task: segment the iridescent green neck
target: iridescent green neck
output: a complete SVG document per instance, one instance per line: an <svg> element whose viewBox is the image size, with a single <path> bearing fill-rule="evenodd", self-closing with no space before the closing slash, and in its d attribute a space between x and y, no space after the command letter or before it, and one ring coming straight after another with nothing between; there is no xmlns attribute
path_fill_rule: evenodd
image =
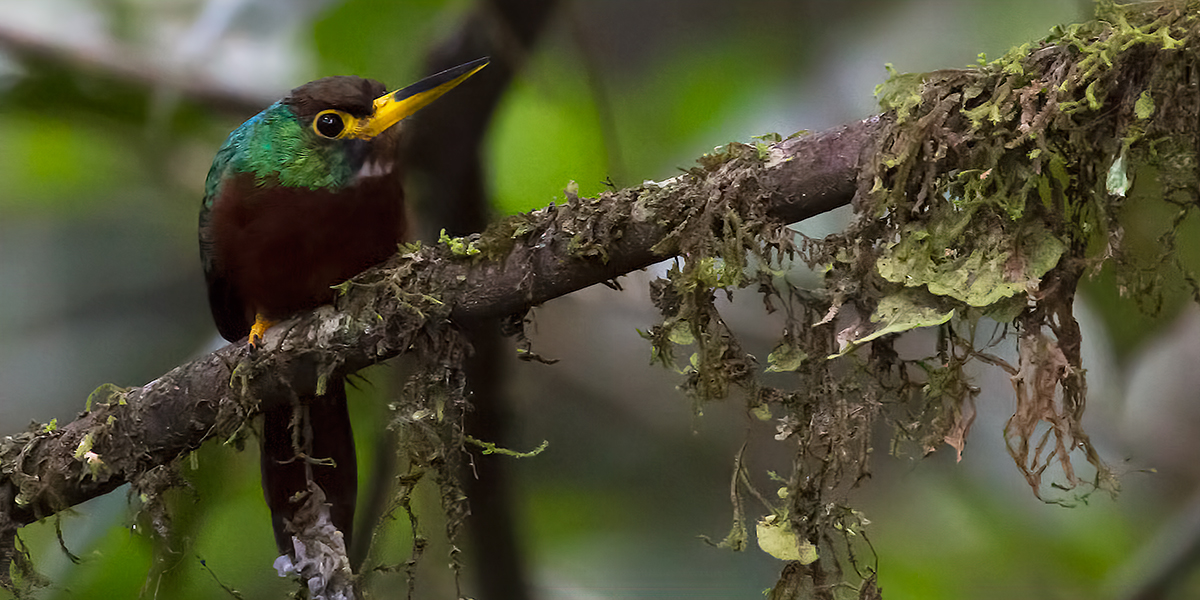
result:
<svg viewBox="0 0 1200 600"><path fill-rule="evenodd" d="M354 165L356 152L351 152L347 143L322 139L298 119L286 105L276 102L244 123L231 133L216 155L206 183L206 198L215 198L221 181L225 178L240 173L253 173L260 184L313 189L340 189L351 184L360 165Z"/></svg>

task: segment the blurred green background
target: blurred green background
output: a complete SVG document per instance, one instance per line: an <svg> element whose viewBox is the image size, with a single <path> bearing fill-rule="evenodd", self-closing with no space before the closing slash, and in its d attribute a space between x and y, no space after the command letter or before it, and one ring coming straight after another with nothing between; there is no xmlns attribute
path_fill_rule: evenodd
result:
<svg viewBox="0 0 1200 600"><path fill-rule="evenodd" d="M250 114L240 106L263 106L304 81L330 74L368 75L396 87L420 78L424 55L476 6L466 0L303 0L0 0L0 364L0 432L17 432L33 421L71 420L99 384L139 385L221 344L209 318L196 247L196 217L209 161L226 134ZM820 130L877 112L872 92L890 62L901 72L962 67L1091 15L1091 3L1080 0L578 0L561 4L500 105L487 140L485 162L496 215L562 202L564 186L574 179L584 194L673 176L711 147L763 133ZM1122 465L1123 495L1067 510L1037 502L1005 453L1001 431L1013 403L1005 374L980 369L980 415L961 464L946 450L923 460L887 457L887 431L879 436L873 477L852 498L869 519L885 599L1119 598L1197 542L1200 420L1200 313L1172 288L1159 315L1144 316L1100 275L1080 300L1091 392L1088 426L1110 461ZM517 450L551 442L544 455L510 464L516 482L514 519L535 599L754 598L773 583L782 563L755 548L736 554L708 547L697 536L722 538L730 525L728 482L734 454L750 430L751 470L788 472L790 457L768 427L747 417L736 401L706 407L702 417L674 390L675 374L649 366L649 348L636 332L656 322L645 286L655 269L623 279L624 292L590 288L533 312L534 348L559 364L505 362ZM210 443L183 468L191 484L172 495L177 546L156 556L149 540L131 528L131 501L120 491L61 515L64 544L82 560L76 565L58 548L54 521L27 526L21 535L49 583L41 598L219 598L224 584L251 598L284 597L294 586L274 575L272 537L259 489L257 454ZM453 597L435 494L425 489L418 500L432 545L422 567L418 598ZM352 400L366 472L394 375L379 368ZM729 320L757 356L766 356L775 338L754 297L730 307ZM1132 248L1150 248L1170 213L1148 204L1125 234ZM410 535L402 518L383 535L379 562L404 562ZM796 227L811 236L838 230L848 216L844 209ZM404 575L385 572L371 581L378 598L402 595ZM1200 595L1200 571L1189 569L1171 598ZM469 573L490 551L467 545L463 559ZM463 593L477 594L468 575Z"/></svg>

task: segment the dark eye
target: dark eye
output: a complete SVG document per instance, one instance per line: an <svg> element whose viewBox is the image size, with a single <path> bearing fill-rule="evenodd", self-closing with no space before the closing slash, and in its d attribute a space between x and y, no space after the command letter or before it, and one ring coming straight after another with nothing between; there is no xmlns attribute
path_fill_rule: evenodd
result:
<svg viewBox="0 0 1200 600"><path fill-rule="evenodd" d="M342 133L345 125L343 119L333 112L325 112L318 115L315 120L313 125L315 130L321 135L330 138L335 138Z"/></svg>

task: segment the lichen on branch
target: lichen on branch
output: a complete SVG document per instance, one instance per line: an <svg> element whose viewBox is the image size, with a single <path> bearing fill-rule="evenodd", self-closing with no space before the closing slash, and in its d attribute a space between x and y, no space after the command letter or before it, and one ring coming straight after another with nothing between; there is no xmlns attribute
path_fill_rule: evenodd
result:
<svg viewBox="0 0 1200 600"><path fill-rule="evenodd" d="M1149 200L1134 187L1134 176L1158 183L1151 191L1189 212L1196 204L1197 93L1186 81L1197 65L1197 2L1123 5L1101 1L1096 20L1057 29L1040 44L1028 44L973 69L896 77L880 88L882 105L897 112L896 126L880 139L878 158L862 175L857 204L859 219L848 233L858 241L846 260L832 269L860 283L874 280L874 293L852 299L876 323L886 320L879 308L898 296L928 293L921 305L956 314L941 327L948 338L974 327L982 316L1015 327L1019 334L1017 367L1009 366L1018 407L1004 432L1011 454L1036 495L1044 496L1043 476L1051 466L1062 475L1055 484L1070 491L1083 483L1070 458L1076 449L1092 466L1091 486L1115 493L1116 477L1100 458L1079 422L1086 402L1085 370L1080 354L1081 334L1072 312L1078 280L1112 261L1120 278L1141 277L1147 270L1122 254L1122 210L1127 202ZM935 440L960 420L943 417L923 438ZM949 409L962 414L967 393Z"/></svg>
<svg viewBox="0 0 1200 600"><path fill-rule="evenodd" d="M799 546L816 545L823 557L862 520L844 504L846 490L867 476L870 430L878 420L893 425L893 451L927 453L949 444L961 457L974 419L977 394L968 369L994 365L1011 375L1016 408L1003 433L1013 461L1037 497L1069 506L1096 490L1116 494L1119 481L1081 426L1088 388L1074 303L1079 281L1109 267L1140 306L1152 306L1166 266L1180 268L1199 299L1200 290L1174 255L1175 232L1197 206L1200 96L1194 78L1200 67L1200 2L1103 3L1093 21L1054 29L1050 37L973 68L894 76L877 90L889 119L859 173L853 224L845 231L821 240L800 239L752 205L731 204L721 195L698 192L685 222L674 230L679 249L675 265L651 289L663 320L647 331L655 360L684 373L683 389L702 403L740 390L752 415L776 419L779 440L794 444L796 455L781 503L768 503L772 524L787 520ZM713 303L716 296L749 287L759 289L768 309L786 313L778 344L763 365L745 352ZM1147 261L1123 252L1123 219L1129 203L1164 201L1178 210L1158 254ZM692 171L736 173L720 185L752 188L758 181L731 165L772 159L760 146L731 144ZM903 356L894 346L895 334L918 329L933 330L927 354ZM822 569L820 560L810 567L786 569L777 591L815 585ZM801 260L825 275L820 289L798 290L785 273ZM736 490L761 496L745 476L735 475L735 528L726 541L745 539L743 507ZM762 371L795 372L795 386L777 389L760 383ZM1007 340L1010 355L993 349Z"/></svg>

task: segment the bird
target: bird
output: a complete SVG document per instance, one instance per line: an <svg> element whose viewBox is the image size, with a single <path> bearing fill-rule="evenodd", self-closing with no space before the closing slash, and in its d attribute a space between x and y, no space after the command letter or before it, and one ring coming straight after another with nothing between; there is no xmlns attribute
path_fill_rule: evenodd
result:
<svg viewBox="0 0 1200 600"><path fill-rule="evenodd" d="M397 150L402 121L487 66L485 57L430 76L392 93L376 80L350 76L331 76L301 85L235 129L218 150L207 177L199 219L199 247L211 312L219 334L231 343L244 339L257 350L268 328L279 321L335 300L335 286L393 255L405 239L407 227ZM329 502L330 521L341 532L346 548L350 547L357 494L356 454L347 406L344 375L328 381L322 396L258 398L262 414L261 449L262 486L281 558L296 551L288 527L298 508L296 500L315 482Z"/></svg>

